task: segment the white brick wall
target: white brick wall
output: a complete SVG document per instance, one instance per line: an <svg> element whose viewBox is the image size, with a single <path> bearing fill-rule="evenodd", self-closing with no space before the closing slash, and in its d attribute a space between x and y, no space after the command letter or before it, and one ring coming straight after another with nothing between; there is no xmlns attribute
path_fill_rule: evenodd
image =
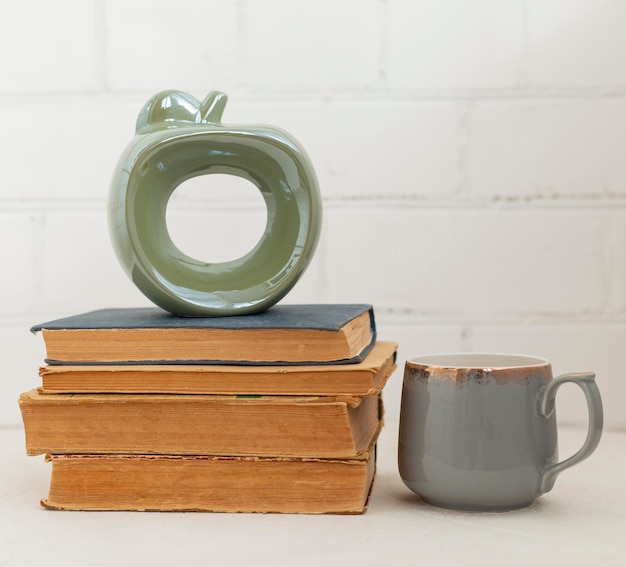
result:
<svg viewBox="0 0 626 567"><path fill-rule="evenodd" d="M279 124L297 137L305 148L315 166L321 187L326 198L368 198L408 196L417 197L449 196L459 190L459 158L463 109L455 102L446 101L440 102L374 99L369 98L352 100L274 101L240 105L226 110L224 120L237 122ZM373 164L385 164L381 168Z"/></svg>
<svg viewBox="0 0 626 567"><path fill-rule="evenodd" d="M626 4L620 0L527 0L528 22L528 74L530 83L537 87L592 89L598 88L604 90L626 85L626 68L621 61L621 55L626 48L626 36L623 32L623 23L626 16Z"/></svg>
<svg viewBox="0 0 626 567"><path fill-rule="evenodd" d="M104 70L103 82L112 92L157 92L161 90L174 88L196 92L201 97L206 90L217 89L228 90L237 85L242 78L240 74L243 54L241 50L240 16L237 2L184 0L178 0L174 3L166 0L114 0L96 3L104 5L102 16L106 30L99 46L102 54ZM213 82L207 89L207 81Z"/></svg>
<svg viewBox="0 0 626 567"><path fill-rule="evenodd" d="M409 356L430 351L487 350L534 353L552 359L555 372L596 369L610 427L626 426L626 384L621 375L626 365L626 67L626 5L619 0L361 0L298 2L283 0L182 0L173 4L162 0L26 0L6 5L0 26L0 143L3 179L0 188L0 237L5 265L0 276L0 335L4 373L0 388L0 424L18 424L17 395L38 384L37 369L44 355L40 337L30 336L29 326L47 319L105 306L149 304L119 268L108 239L105 204L113 166L132 135L137 112L154 92L175 87L201 97L214 88L230 94L224 122L275 124L292 133L305 146L316 168L324 198L325 220L321 242L311 267L287 298L290 302L367 301L376 307L380 337L400 341L399 365ZM182 242L206 241L207 255L219 234L233 234L233 248L256 237L264 209L254 194L244 189L216 195L214 189L206 199L197 191L180 191L172 207L171 224ZM578 392L566 388L557 406L562 421L585 422L585 406ZM393 420L399 413L401 370L389 382L386 414Z"/></svg>
<svg viewBox="0 0 626 567"><path fill-rule="evenodd" d="M0 38L0 45L2 77L2 94L14 93L18 95L31 92L45 100L45 94L94 92L98 87L100 68L97 55L98 46L96 40L98 24L96 19L98 2L85 2L81 0L66 0L56 3L51 3L44 0L29 0L24 2L12 1L4 4Z"/></svg>
<svg viewBox="0 0 626 567"><path fill-rule="evenodd" d="M496 195L504 199L533 198L537 199L572 198L598 198L626 195L624 180L624 153L622 148L626 147L626 101L622 98L605 97L579 98L534 98L500 101L482 101L473 105L469 118L470 142L468 152L468 184L472 195L490 197Z"/></svg>
<svg viewBox="0 0 626 567"><path fill-rule="evenodd" d="M388 14L386 66L390 88L407 90L474 89L498 89L518 87L523 73L524 43L523 0L475 0L468 2L453 0L427 1L401 0L388 0Z"/></svg>
<svg viewBox="0 0 626 567"><path fill-rule="evenodd" d="M246 2L243 13L243 41L248 45L245 53L246 73L242 83L249 84L250 88L271 93L299 93L316 96L323 92L350 91L372 88L378 80L381 36L380 31L379 8L377 0L318 0L314 2L293 2L289 0L265 0L261 2Z"/></svg>

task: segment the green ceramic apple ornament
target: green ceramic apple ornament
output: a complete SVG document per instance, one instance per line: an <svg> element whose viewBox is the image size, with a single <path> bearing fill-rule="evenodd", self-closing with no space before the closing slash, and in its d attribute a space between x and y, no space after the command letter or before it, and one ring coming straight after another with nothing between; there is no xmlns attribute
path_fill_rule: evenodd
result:
<svg viewBox="0 0 626 567"><path fill-rule="evenodd" d="M182 316L215 316L251 314L266 310L286 295L309 264L318 242L321 225L322 206L315 172L303 148L287 133L274 127L251 125L225 125L220 122L227 98L223 92L211 92L202 103L190 95L179 91L164 91L151 98L138 115L135 136L120 158L112 180L109 203L109 226L111 238L119 261L133 282L152 302L171 313ZM255 247L242 257L227 262L209 263L188 256L172 242L166 226L166 210L169 198L180 183L196 176L215 173L236 175L251 181L261 192L267 206L267 224L262 237Z"/></svg>

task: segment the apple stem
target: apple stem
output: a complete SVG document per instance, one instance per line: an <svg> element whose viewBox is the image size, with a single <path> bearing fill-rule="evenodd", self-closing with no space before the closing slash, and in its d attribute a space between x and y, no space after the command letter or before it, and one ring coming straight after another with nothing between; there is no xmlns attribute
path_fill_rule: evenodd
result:
<svg viewBox="0 0 626 567"><path fill-rule="evenodd" d="M223 112L225 108L227 100L227 96L225 93L218 91L211 91L204 100L201 106L201 114L204 123L217 123L221 122Z"/></svg>

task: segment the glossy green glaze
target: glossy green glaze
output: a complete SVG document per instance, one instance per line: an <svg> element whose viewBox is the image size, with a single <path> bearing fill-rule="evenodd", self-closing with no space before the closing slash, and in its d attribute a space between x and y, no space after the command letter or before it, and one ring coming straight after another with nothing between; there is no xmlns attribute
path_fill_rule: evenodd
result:
<svg viewBox="0 0 626 567"><path fill-rule="evenodd" d="M180 316L216 316L257 313L269 308L287 294L310 262L318 241L321 227L322 205L315 173L306 153L290 135L273 127L253 125L230 126L220 123L227 98L224 93L211 92L202 104L190 95L176 91L165 91L154 96L142 109L137 120L136 135L122 155L113 177L109 202L109 229L117 257L130 278L148 298L163 309ZM242 257L225 262L209 263L188 256L172 242L166 226L166 210L170 196L179 185L192 177L213 173L237 175L255 184L261 192L267 206L267 224L263 235L255 247Z"/></svg>

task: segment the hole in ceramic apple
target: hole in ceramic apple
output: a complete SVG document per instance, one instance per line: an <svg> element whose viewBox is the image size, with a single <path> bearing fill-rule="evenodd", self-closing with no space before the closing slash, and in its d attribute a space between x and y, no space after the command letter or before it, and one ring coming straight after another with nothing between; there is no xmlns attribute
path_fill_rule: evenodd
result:
<svg viewBox="0 0 626 567"><path fill-rule="evenodd" d="M238 258L251 251L261 238L265 230L267 221L267 207L259 189L252 183L236 175L220 174L211 174L194 177L180 184L174 191L168 203L166 214L167 228L172 242L183 252L189 256L198 260L211 263L227 262Z"/></svg>

